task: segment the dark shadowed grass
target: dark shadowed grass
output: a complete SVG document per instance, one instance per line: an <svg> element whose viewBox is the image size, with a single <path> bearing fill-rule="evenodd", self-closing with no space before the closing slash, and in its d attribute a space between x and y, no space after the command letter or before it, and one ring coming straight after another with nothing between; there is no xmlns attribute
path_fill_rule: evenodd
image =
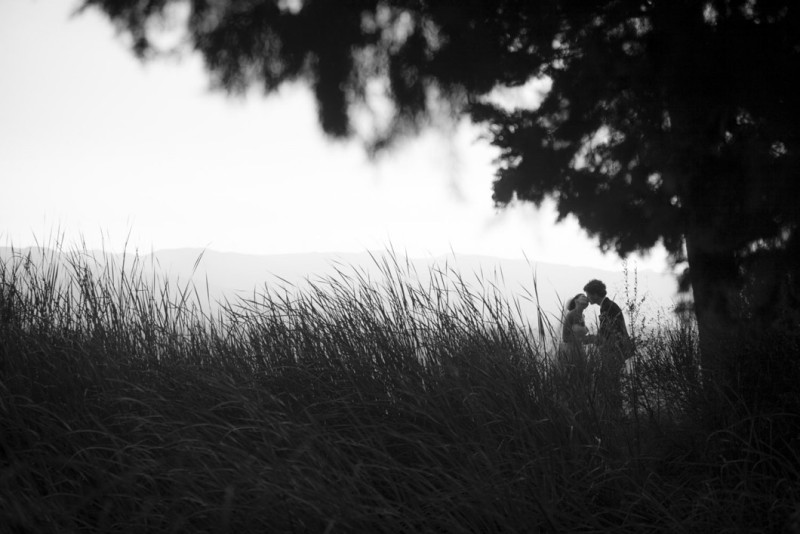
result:
<svg viewBox="0 0 800 534"><path fill-rule="evenodd" d="M725 418L708 418L707 394L699 389L696 334L691 323L666 324L638 340L639 354L620 392L604 391L594 360L576 373L556 373L550 364L544 316L526 318L488 282L467 283L456 271L442 266L423 284L397 255L376 256L382 278L343 266L335 277L311 281L307 288L268 288L249 299L214 308L195 286L171 286L132 256L115 265L81 251L36 260L17 254L0 267L0 522L17 532L74 531L235 532L780 532L796 512L800 459L785 429L799 427L796 413L746 411L732 401ZM616 395L623 396L623 411L614 410Z"/></svg>

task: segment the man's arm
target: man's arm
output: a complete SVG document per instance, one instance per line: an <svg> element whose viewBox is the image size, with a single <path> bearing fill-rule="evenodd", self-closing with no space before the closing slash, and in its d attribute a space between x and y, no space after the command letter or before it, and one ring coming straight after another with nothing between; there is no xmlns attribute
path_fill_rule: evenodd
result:
<svg viewBox="0 0 800 534"><path fill-rule="evenodd" d="M600 325L598 335L608 340L615 338L625 339L629 338L622 310L618 305L609 299L607 299L601 304L600 315Z"/></svg>

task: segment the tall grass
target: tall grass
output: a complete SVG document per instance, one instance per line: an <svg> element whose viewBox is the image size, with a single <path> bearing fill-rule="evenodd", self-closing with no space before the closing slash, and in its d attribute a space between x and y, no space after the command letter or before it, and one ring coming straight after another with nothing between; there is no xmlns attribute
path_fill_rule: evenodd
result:
<svg viewBox="0 0 800 534"><path fill-rule="evenodd" d="M120 265L82 251L48 254L43 250L36 257L18 252L0 265L0 524L15 532L85 531L230 532L778 532L796 522L800 457L784 433L768 430L797 424L795 413L746 413L711 428L697 377L696 333L689 322L666 325L637 340L639 355L620 392L604 391L593 363L578 373L557 372L550 364L543 316L527 318L490 283L468 284L454 269L439 268L422 285L409 265L394 254L375 256L381 278L343 265L336 276L312 281L307 288L266 288L249 299L211 307L201 288L164 281L136 257L125 257ZM613 410L615 394L624 396L623 410Z"/></svg>

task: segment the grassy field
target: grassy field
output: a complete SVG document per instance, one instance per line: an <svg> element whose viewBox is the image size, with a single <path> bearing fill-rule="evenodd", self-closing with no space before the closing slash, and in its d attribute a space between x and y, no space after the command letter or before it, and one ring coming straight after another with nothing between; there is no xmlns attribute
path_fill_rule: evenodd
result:
<svg viewBox="0 0 800 534"><path fill-rule="evenodd" d="M517 308L488 287L469 288L455 273L439 272L421 287L400 259L381 259L383 279L370 279L356 270L318 281L299 294L288 288L230 304L211 314L201 288L166 283L129 257L123 265L99 265L90 254L75 252L66 263L37 261L18 254L0 265L0 523L11 532L401 532L473 533L504 532L800 532L800 452L798 415L773 404L763 408L703 391L699 384L696 333L692 322L666 319L637 338L638 354L618 391L608 390L594 358L583 369L556 373L548 356L552 351L542 313L530 327Z"/></svg>

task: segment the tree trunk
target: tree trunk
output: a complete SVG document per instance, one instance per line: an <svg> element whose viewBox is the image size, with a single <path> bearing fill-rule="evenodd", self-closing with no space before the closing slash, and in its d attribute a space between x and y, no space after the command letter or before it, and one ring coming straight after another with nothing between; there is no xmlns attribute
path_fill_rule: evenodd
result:
<svg viewBox="0 0 800 534"><path fill-rule="evenodd" d="M738 284L738 267L733 251L714 245L721 241L712 228L695 225L687 230L686 241L690 277L698 326L702 374L705 386L710 386L726 388L734 385L736 377L730 376L737 342L737 338L742 332L743 322L738 310L739 289Z"/></svg>

